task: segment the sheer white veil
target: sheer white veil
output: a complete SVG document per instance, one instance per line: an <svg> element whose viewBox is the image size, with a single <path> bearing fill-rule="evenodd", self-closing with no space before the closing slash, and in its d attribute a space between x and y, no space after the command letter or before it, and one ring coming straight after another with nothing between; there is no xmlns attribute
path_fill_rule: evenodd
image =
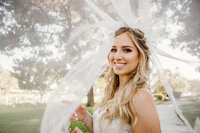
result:
<svg viewBox="0 0 200 133"><path fill-rule="evenodd" d="M116 30L123 26L128 26L134 28L139 28L144 32L147 39L147 45L149 46L151 53L151 58L153 66L156 71L160 73L161 79L166 90L171 100L176 108L176 111L180 117L186 124L192 133L193 129L187 120L183 115L177 104L176 99L173 94L172 89L164 75L164 71L163 67L162 58L168 58L168 59L194 66L200 66L200 61L195 61L187 60L178 57L159 48L159 44L161 39L161 34L164 26L162 22L155 19L153 15L156 12L154 7L157 6L155 3L150 0L123 0L123 2L119 0L112 0L105 2L108 6L108 8L104 8L95 0L79 0L80 4L89 11L86 15L91 16L84 18L89 20L86 23L79 26L75 27L66 43L66 47L73 47L74 44L84 45L89 48L83 53L81 53L81 57L70 70L65 76L58 88L51 96L46 108L43 118L40 131L42 133L62 133L66 131L70 124L69 119L70 115L73 113L80 103L82 98L86 96L94 82L102 73L105 69L108 54L110 50L113 43L114 35ZM92 14L97 17L91 21Z"/></svg>

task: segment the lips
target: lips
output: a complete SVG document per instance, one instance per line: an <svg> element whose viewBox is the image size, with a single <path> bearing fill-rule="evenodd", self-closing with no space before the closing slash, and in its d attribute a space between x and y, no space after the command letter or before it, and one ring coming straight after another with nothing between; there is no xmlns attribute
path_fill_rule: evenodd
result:
<svg viewBox="0 0 200 133"><path fill-rule="evenodd" d="M114 62L114 65L116 69L121 69L127 64L125 63L118 63Z"/></svg>

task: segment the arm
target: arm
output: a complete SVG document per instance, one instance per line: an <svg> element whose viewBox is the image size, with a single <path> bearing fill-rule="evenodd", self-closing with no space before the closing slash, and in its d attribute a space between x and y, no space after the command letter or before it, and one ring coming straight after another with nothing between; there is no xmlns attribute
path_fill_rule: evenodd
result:
<svg viewBox="0 0 200 133"><path fill-rule="evenodd" d="M85 106L81 105L79 105L79 106L76 110L72 115L70 119L71 122L78 120L82 121L86 127L90 132L91 133L95 132L93 130L93 118L87 110L87 108Z"/></svg>
<svg viewBox="0 0 200 133"><path fill-rule="evenodd" d="M132 99L132 110L134 110L136 114L137 118L137 122L135 126L131 122L132 131L135 133L161 133L160 125L160 121L158 115L153 98L150 92L146 90L138 90L135 94Z"/></svg>
<svg viewBox="0 0 200 133"><path fill-rule="evenodd" d="M94 133L93 128L93 118L89 113L89 111L86 117L84 118L87 118L82 121L87 129L88 129L90 133Z"/></svg>

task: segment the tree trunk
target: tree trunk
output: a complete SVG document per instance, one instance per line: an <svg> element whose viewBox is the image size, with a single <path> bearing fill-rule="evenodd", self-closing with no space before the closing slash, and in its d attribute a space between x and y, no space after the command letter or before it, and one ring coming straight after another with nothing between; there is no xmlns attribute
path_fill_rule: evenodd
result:
<svg viewBox="0 0 200 133"><path fill-rule="evenodd" d="M87 106L94 106L94 99L93 88L92 86L87 96Z"/></svg>
<svg viewBox="0 0 200 133"><path fill-rule="evenodd" d="M40 103L42 103L43 97L46 92L46 91L40 89L39 94L40 92Z"/></svg>

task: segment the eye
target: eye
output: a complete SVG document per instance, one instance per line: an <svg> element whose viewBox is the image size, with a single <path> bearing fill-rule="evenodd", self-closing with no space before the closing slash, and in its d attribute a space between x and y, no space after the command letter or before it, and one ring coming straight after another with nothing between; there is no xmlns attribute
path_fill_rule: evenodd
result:
<svg viewBox="0 0 200 133"><path fill-rule="evenodd" d="M118 50L114 49L111 49L111 52L116 52Z"/></svg>
<svg viewBox="0 0 200 133"><path fill-rule="evenodd" d="M130 49L125 49L122 51L127 52L132 52L132 50Z"/></svg>

